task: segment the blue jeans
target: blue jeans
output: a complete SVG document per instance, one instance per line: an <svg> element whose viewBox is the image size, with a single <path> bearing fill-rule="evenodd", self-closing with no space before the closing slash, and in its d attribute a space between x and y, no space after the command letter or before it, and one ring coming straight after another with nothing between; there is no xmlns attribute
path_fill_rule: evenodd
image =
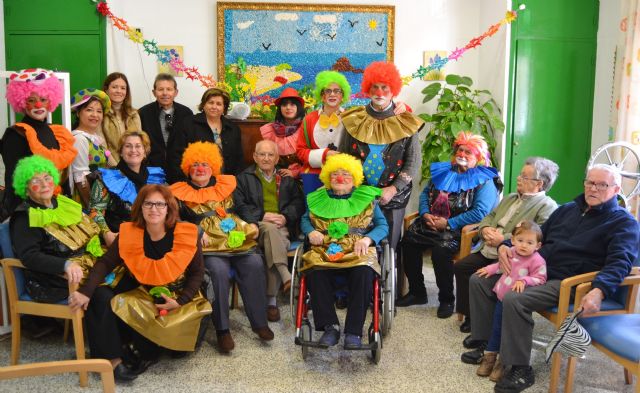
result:
<svg viewBox="0 0 640 393"><path fill-rule="evenodd" d="M500 348L501 340L501 327L502 321L503 305L502 301L498 300L495 305L494 313L493 318L492 330L490 338L488 342L486 350L492 352L499 352Z"/></svg>

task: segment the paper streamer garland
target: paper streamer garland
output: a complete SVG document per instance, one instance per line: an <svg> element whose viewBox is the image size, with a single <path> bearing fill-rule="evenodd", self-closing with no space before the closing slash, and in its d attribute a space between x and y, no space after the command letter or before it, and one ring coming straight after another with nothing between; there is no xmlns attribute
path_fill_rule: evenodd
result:
<svg viewBox="0 0 640 393"><path fill-rule="evenodd" d="M492 36L498 32L502 25L508 24L514 21L517 17L516 11L507 11L505 17L499 22L489 27L487 31L483 34L470 40L465 47L454 49L448 57L438 59L426 67L420 66L416 72L412 74L411 78L422 78L429 72L433 70L440 70L451 60L457 60L469 49L475 48L481 45L484 39Z"/></svg>
<svg viewBox="0 0 640 393"><path fill-rule="evenodd" d="M104 16L110 19L114 27L124 32L129 39L134 42L143 45L145 53L156 56L158 61L164 64L169 64L174 71L178 73L183 72L187 79L199 81L202 86L206 88L214 87L218 84L211 74L203 75L199 72L197 67L187 67L180 58L178 53L175 50L159 49L155 40L148 40L144 39L143 34L128 25L127 21L122 18L116 17L111 11L106 1L101 1L96 4L97 11ZM507 11L505 16L502 20L488 28L488 30L481 35L470 40L464 47L454 49L448 57L439 59L425 67L421 66L409 77L403 77L403 82L406 84L412 79L424 77L427 73L433 70L440 70L451 60L459 60L467 50L475 48L481 45L483 40L496 34L502 26L513 22L517 17L517 11Z"/></svg>
<svg viewBox="0 0 640 393"><path fill-rule="evenodd" d="M128 25L127 21L122 18L116 17L111 11L106 1L101 1L96 4L97 11L104 16L110 19L114 27L124 32L129 39L135 43L142 44L145 52L149 55L155 55L158 61L164 64L169 64L174 71L178 73L183 72L187 79L199 81L202 86L206 88L214 87L218 84L211 74L203 75L198 71L197 67L187 67L180 58L178 53L174 50L159 49L155 40L148 40L144 39L143 34Z"/></svg>

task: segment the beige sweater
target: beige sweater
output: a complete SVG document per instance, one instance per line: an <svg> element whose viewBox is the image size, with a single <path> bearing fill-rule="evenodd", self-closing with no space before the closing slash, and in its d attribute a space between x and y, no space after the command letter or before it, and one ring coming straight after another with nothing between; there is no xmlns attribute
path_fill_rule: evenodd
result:
<svg viewBox="0 0 640 393"><path fill-rule="evenodd" d="M112 109L105 114L100 132L101 135L105 141L107 146L117 163L120 158L118 152L118 142L121 136L125 131L132 130L142 130L140 117L136 109L127 118L125 122L117 116Z"/></svg>

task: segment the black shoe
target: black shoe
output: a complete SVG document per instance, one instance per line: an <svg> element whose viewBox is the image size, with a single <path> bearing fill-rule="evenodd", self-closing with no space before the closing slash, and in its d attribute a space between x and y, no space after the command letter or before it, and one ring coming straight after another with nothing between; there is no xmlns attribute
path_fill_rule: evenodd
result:
<svg viewBox="0 0 640 393"><path fill-rule="evenodd" d="M461 361L464 363L468 364L477 365L481 363L484 355L484 346L481 347L468 352L463 353L461 356Z"/></svg>
<svg viewBox="0 0 640 393"><path fill-rule="evenodd" d="M443 319L451 317L453 313L454 309L454 303L445 302L441 302L437 310L437 317Z"/></svg>
<svg viewBox="0 0 640 393"><path fill-rule="evenodd" d="M131 373L135 374L136 376L141 374L145 372L149 367L157 363L159 361L155 359L153 360L147 360L141 359L136 362L136 363L131 365L129 369Z"/></svg>
<svg viewBox="0 0 640 393"><path fill-rule="evenodd" d="M427 295L420 296L416 296L410 293L409 293L404 296L398 299L397 299L395 303L396 307L407 307L413 305L420 305L427 304L428 300Z"/></svg>
<svg viewBox="0 0 640 393"><path fill-rule="evenodd" d="M124 363L119 363L113 370L115 382L131 382L137 378L137 374L134 373L125 366Z"/></svg>
<svg viewBox="0 0 640 393"><path fill-rule="evenodd" d="M533 370L531 366L513 366L495 386L494 391L497 393L518 393L526 389L534 384L535 378Z"/></svg>
<svg viewBox="0 0 640 393"><path fill-rule="evenodd" d="M463 344L464 348L471 349L475 349L481 347L485 348L487 344L487 342L483 340L473 340L470 334L463 340Z"/></svg>
<svg viewBox="0 0 640 393"><path fill-rule="evenodd" d="M463 322L460 326L459 328L462 333L470 333L471 331L470 319L467 317L466 316Z"/></svg>
<svg viewBox="0 0 640 393"><path fill-rule="evenodd" d="M348 305L348 302L346 297L342 296L336 298L335 305L337 309L346 309Z"/></svg>

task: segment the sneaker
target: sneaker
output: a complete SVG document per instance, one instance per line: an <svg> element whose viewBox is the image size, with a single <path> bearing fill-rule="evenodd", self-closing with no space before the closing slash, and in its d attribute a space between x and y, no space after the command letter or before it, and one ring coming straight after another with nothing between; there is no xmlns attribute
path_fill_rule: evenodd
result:
<svg viewBox="0 0 640 393"><path fill-rule="evenodd" d="M340 334L338 330L332 325L327 325L329 326L325 326L324 332L319 340L319 344L329 347L337 344L339 340Z"/></svg>
<svg viewBox="0 0 640 393"><path fill-rule="evenodd" d="M362 345L361 338L361 337L356 335L347 333L346 335L345 333L344 344L344 350L360 349Z"/></svg>
<svg viewBox="0 0 640 393"><path fill-rule="evenodd" d="M461 355L461 361L464 363L468 364L477 365L481 363L484 355L484 351L485 347L483 345L482 347L466 352Z"/></svg>
<svg viewBox="0 0 640 393"><path fill-rule="evenodd" d="M471 331L470 318L466 317L465 318L463 322L460 326L459 328L460 332L465 333L470 333Z"/></svg>
<svg viewBox="0 0 640 393"><path fill-rule="evenodd" d="M504 372L504 366L501 362L501 360L500 356L498 356L496 362L490 375L489 376L489 380L493 382L498 382L502 379Z"/></svg>
<svg viewBox="0 0 640 393"><path fill-rule="evenodd" d="M481 340L473 340L471 335L469 335L463 340L463 344L464 348L470 349L474 349L478 348L482 346L486 347L487 343L487 341Z"/></svg>
<svg viewBox="0 0 640 393"><path fill-rule="evenodd" d="M427 295L419 296L414 295L409 293L404 296L398 299L397 299L395 303L396 307L406 307L414 305L420 305L427 304L428 300Z"/></svg>
<svg viewBox="0 0 640 393"><path fill-rule="evenodd" d="M532 386L535 381L534 373L531 366L513 366L495 386L494 391L496 393L518 393Z"/></svg>
<svg viewBox="0 0 640 393"><path fill-rule="evenodd" d="M484 354L484 355L478 368L476 373L478 376L485 377L489 376L492 372L496 362L497 354L496 352L488 352Z"/></svg>
<svg viewBox="0 0 640 393"><path fill-rule="evenodd" d="M441 302L437 310L437 317L441 319L445 319L451 317L453 313L454 309L454 303L452 302Z"/></svg>

